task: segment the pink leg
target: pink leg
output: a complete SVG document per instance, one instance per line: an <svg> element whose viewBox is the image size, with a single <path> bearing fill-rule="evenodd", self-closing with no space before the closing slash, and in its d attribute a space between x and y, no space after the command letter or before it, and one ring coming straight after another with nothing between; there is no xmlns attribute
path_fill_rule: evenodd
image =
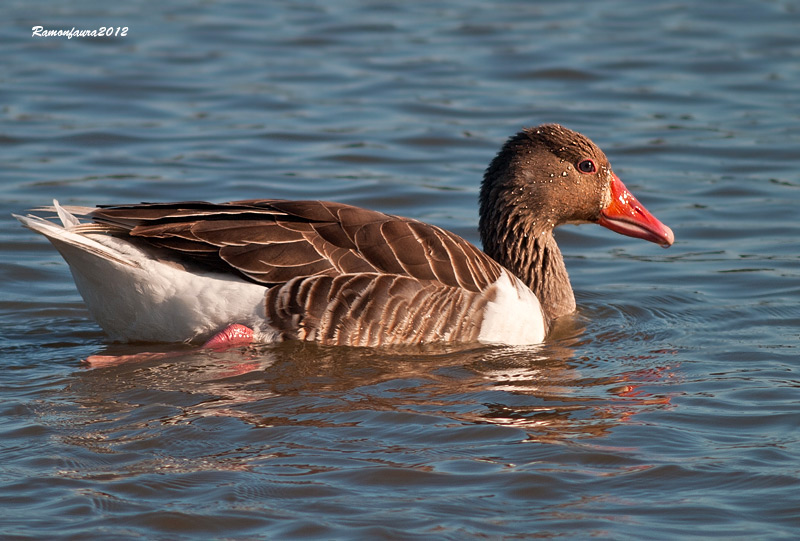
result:
<svg viewBox="0 0 800 541"><path fill-rule="evenodd" d="M113 355L91 355L81 362L92 368L98 368L112 366L130 362L142 362L156 359L161 360L186 354L185 352L161 352L157 353L145 352L143 353L117 356Z"/></svg>
<svg viewBox="0 0 800 541"><path fill-rule="evenodd" d="M253 330L241 324L232 324L215 335L198 349L210 349L218 353L227 349L252 343L253 337ZM93 355L82 361L92 368L96 368L116 365L129 362L142 362L156 359L160 360L188 354L185 350L173 352L154 353L146 352L138 354L117 356L107 355Z"/></svg>
<svg viewBox="0 0 800 541"><path fill-rule="evenodd" d="M221 351L232 347L250 344L253 340L253 330L241 324L232 324L221 331L214 336L203 345L203 348L208 348L217 351Z"/></svg>

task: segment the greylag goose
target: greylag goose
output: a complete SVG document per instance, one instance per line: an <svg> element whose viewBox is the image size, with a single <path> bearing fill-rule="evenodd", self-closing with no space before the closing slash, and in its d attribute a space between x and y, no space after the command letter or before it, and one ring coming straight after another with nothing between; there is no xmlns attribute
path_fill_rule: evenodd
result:
<svg viewBox="0 0 800 541"><path fill-rule="evenodd" d="M542 342L555 319L575 311L575 299L553 228L566 223L597 223L616 232L670 247L674 234L645 209L614 174L604 153L585 136L555 124L526 129L509 138L487 169L481 186L479 231L484 251L446 230L414 220L334 202L263 199L216 203L203 202L150 203L92 208L55 206L42 209L57 212L61 224L34 215L16 216L24 226L47 237L68 263L79 291L95 320L113 340L170 342L207 340L210 345L302 339L332 345L369 346L439 342L476 342L506 344L533 344ZM87 216L91 221L82 223L76 216Z"/></svg>

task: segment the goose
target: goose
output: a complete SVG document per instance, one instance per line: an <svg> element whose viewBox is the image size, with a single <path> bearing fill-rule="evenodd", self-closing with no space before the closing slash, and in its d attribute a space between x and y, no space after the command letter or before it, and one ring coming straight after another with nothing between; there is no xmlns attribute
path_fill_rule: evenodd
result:
<svg viewBox="0 0 800 541"><path fill-rule="evenodd" d="M334 202L260 199L215 203L195 201L88 207L62 206L58 203L32 211L56 213L58 221L31 214L15 217L26 227L45 236L65 259L91 315L113 341L201 342L208 346L289 340L311 341L329 345L362 346L410 345L437 342L521 345L542 343L555 320L576 310L575 296L552 229L563 224L596 223L613 231L668 247L674 242L673 232L643 207L612 170L605 154L587 137L554 123L524 129L508 139L486 169L480 191L479 231L484 251L449 231L416 220Z"/></svg>

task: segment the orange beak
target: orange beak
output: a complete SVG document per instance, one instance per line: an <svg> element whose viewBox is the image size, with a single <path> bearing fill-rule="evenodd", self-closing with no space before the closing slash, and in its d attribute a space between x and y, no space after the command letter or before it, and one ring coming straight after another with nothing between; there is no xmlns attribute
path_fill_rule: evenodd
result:
<svg viewBox="0 0 800 541"><path fill-rule="evenodd" d="M611 230L621 234L642 239L656 243L666 248L672 245L674 241L674 235L671 229L654 217L631 193L617 176L612 173L611 192L611 201L601 212L598 223Z"/></svg>

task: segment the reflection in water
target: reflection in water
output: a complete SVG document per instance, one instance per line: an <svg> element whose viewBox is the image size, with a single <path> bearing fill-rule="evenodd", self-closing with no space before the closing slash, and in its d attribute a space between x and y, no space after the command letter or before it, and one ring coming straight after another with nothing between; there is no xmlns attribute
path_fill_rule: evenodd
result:
<svg viewBox="0 0 800 541"><path fill-rule="evenodd" d="M146 429L156 423L163 425L191 425L212 417L238 421L251 428L356 426L375 422L375 412L422 414L448 423L501 425L523 429L528 441L551 442L605 435L613 427L628 420L636 413L669 404L669 397L650 395L637 387L644 382L658 383L670 377L669 367L607 373L625 364L619 359L604 359L607 370L576 356L581 329L574 329L553 341L539 347L509 347L475 346L467 349L439 346L402 350L330 347L304 343L285 343L215 353L195 350L160 361L147 361L78 372L70 389L83 411L84 429L114 432ZM119 354L120 346L113 346L111 353ZM380 425L374 437L380 440Z"/></svg>

